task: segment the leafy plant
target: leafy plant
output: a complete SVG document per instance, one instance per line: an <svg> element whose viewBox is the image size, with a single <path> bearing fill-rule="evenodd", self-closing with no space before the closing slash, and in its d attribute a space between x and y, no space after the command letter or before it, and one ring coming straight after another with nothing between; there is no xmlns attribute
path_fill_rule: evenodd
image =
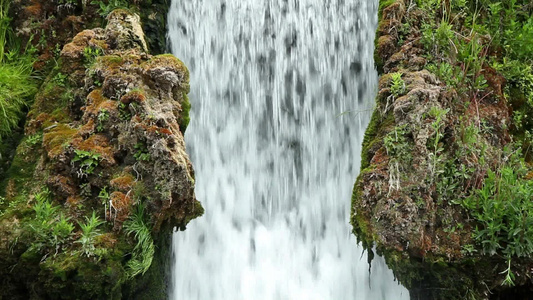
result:
<svg viewBox="0 0 533 300"><path fill-rule="evenodd" d="M85 47L83 52L84 58L84 65L87 69L88 68L93 65L96 60L96 57L103 55L103 52L101 48L95 47Z"/></svg>
<svg viewBox="0 0 533 300"><path fill-rule="evenodd" d="M98 166L100 159L100 155L98 154L82 150L75 150L75 156L72 160L72 163L80 162L78 173L78 177L86 177L89 175L93 174L94 170Z"/></svg>
<svg viewBox="0 0 533 300"><path fill-rule="evenodd" d="M59 86L64 87L67 85L68 77L69 76L60 72L59 71L53 79L54 83L55 83Z"/></svg>
<svg viewBox="0 0 533 300"><path fill-rule="evenodd" d="M55 249L56 254L60 249L69 239L74 229L74 225L69 222L69 218L65 217L63 213L59 213L59 208L51 203L50 198L50 193L48 189L44 189L43 191L35 195L35 205L32 207L36 215L34 220L29 225L33 233L33 239L32 248L39 251L48 248Z"/></svg>
<svg viewBox="0 0 533 300"><path fill-rule="evenodd" d="M408 131L407 124L395 127L384 139L384 144L387 154L390 158L389 163L389 184L390 190L394 189L398 190L400 187L400 167L410 163L412 157L410 151L411 146L408 139Z"/></svg>
<svg viewBox="0 0 533 300"><path fill-rule="evenodd" d="M98 227L104 223L96 215L94 210L91 217L85 217L86 223L78 223L82 231L80 239L75 242L80 244L82 253L88 257L96 256L101 256L105 253L106 249L99 249L95 247L96 238L100 233Z"/></svg>
<svg viewBox="0 0 533 300"><path fill-rule="evenodd" d="M97 117L97 125L96 130L99 132L103 131L104 127L104 122L108 121L109 119L109 113L107 109L102 109L99 113Z"/></svg>
<svg viewBox="0 0 533 300"><path fill-rule="evenodd" d="M501 168L495 171L489 170L481 188L477 190L470 196L464 199L460 204L478 221L481 226L477 228L474 233L475 240L481 245L484 252L488 254L494 254L500 251L509 259L514 256L523 257L533 254L533 202L533 180L526 178L527 168L520 158L520 151L516 151L505 159ZM510 149L506 149L507 154Z"/></svg>
<svg viewBox="0 0 533 300"><path fill-rule="evenodd" d="M52 228L52 236L51 243L53 247L55 247L57 253L60 246L66 243L71 235L74 229L75 228L73 224L69 222L70 217L65 217L64 213L60 213L59 218L54 224Z"/></svg>
<svg viewBox="0 0 533 300"><path fill-rule="evenodd" d="M151 234L151 232L145 220L144 213L144 206L140 204L136 206L136 210L124 224L125 231L129 235L133 234L137 242L132 254L132 259L127 263L128 273L129 277L133 277L139 274L144 274L150 267L154 256L155 248Z"/></svg>
<svg viewBox="0 0 533 300"><path fill-rule="evenodd" d="M37 133L27 137L27 143L32 146L34 146L39 144L42 142L43 136L42 132L39 132Z"/></svg>
<svg viewBox="0 0 533 300"><path fill-rule="evenodd" d="M101 202L104 206L105 212L105 219L107 219L107 205L110 204L110 210L111 208L110 199L110 195L108 192L106 187L105 187L101 190L100 191L98 197L101 201ZM110 213L111 215L111 212Z"/></svg>
<svg viewBox="0 0 533 300"><path fill-rule="evenodd" d="M120 104L119 102L119 118L124 121L127 121L131 119L132 115L129 109L129 107L130 105L125 104L121 102Z"/></svg>
<svg viewBox="0 0 533 300"><path fill-rule="evenodd" d="M134 156L137 161L148 161L152 158L151 157L146 144L142 142L139 142L133 147L137 150L136 151L134 154Z"/></svg>
<svg viewBox="0 0 533 300"><path fill-rule="evenodd" d="M503 285L510 286L510 287L515 285L514 281L515 277L511 269L511 259L508 259L508 268L499 274L506 274L505 278L502 283L501 285Z"/></svg>
<svg viewBox="0 0 533 300"><path fill-rule="evenodd" d="M391 85L390 90L391 88L391 94L396 98L397 98L405 92L405 83L402 78L402 74L398 72L399 73L392 73L391 76Z"/></svg>

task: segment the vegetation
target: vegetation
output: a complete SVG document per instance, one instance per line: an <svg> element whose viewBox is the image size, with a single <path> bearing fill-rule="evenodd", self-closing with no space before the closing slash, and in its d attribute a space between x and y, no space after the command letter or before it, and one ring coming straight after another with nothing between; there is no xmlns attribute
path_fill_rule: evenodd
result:
<svg viewBox="0 0 533 300"><path fill-rule="evenodd" d="M32 77L35 49L30 46L25 48L21 47L11 31L10 24L10 19L7 15L11 1L9 0L0 0L0 140L11 133L13 129L17 127L32 96L36 93L37 89L36 81Z"/></svg>
<svg viewBox="0 0 533 300"><path fill-rule="evenodd" d="M392 73L391 76L391 94L396 98L397 98L402 95L405 91L405 84L401 77L402 77L402 74L397 72L398 73Z"/></svg>
<svg viewBox="0 0 533 300"><path fill-rule="evenodd" d="M137 243L133 250L133 256L127 265L129 277L133 277L139 274L144 274L149 268L151 266L155 251L155 247L153 241L150 230L145 220L144 209L143 205L139 203L135 212L131 215L129 220L124 223L125 230L128 235L133 235L137 241Z"/></svg>
<svg viewBox="0 0 533 300"><path fill-rule="evenodd" d="M507 286L518 285L513 292L527 285L532 253L533 236L530 228L533 221L533 155L531 146L533 142L533 6L529 0L419 0L409 1L381 0L375 53L378 70L386 73L381 77L376 110L365 135L360 174L354 187L352 220L354 231L368 248L375 242L402 283L419 294L411 297L439 299L463 299L467 294L476 299L508 290ZM466 281L457 282L450 278L474 278L478 282ZM436 264L444 267L437 273L432 272ZM443 281L445 274L455 274ZM418 261L418 266L413 268L413 261ZM404 269L409 262L410 272Z"/></svg>
<svg viewBox="0 0 533 300"><path fill-rule="evenodd" d="M32 244L32 250L41 251L47 249L55 250L55 254L68 242L74 229L74 225L70 223L69 219L64 214L59 212L59 208L57 206L53 206L50 200L50 194L49 190L45 189L43 191L35 195L35 205L32 207L36 215L34 220L28 225L32 228L34 242Z"/></svg>
<svg viewBox="0 0 533 300"><path fill-rule="evenodd" d="M85 217L86 221L85 223L79 223L82 233L80 239L76 242L81 245L81 250L82 254L88 257L97 256L101 256L107 253L107 249L103 248L99 248L95 247L96 238L100 233L100 229L96 228L105 223L96 216L94 210L91 217Z"/></svg>
<svg viewBox="0 0 533 300"><path fill-rule="evenodd" d="M100 155L92 152L81 150L75 150L75 156L72 160L72 163L78 162L80 163L78 173L78 177L82 178L92 174L99 163L100 159Z"/></svg>
<svg viewBox="0 0 533 300"><path fill-rule="evenodd" d="M99 0L93 0L91 3L99 6L98 12L100 16L104 18L108 16L113 10L117 9L121 9L128 8L129 6L128 1L122 0L109 0L105 1Z"/></svg>

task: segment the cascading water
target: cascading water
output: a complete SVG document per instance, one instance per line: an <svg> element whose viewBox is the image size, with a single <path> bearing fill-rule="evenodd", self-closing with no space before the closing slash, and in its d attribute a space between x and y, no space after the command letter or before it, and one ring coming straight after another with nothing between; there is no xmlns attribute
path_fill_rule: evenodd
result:
<svg viewBox="0 0 533 300"><path fill-rule="evenodd" d="M173 0L169 16L169 34L173 53L184 61L191 71L191 121L186 136L187 146L196 171L196 194L207 210L204 216L191 222L186 231L174 234L173 249L174 260L171 299L187 300L229 299L408 299L408 292L396 282L381 258L374 259L370 272L366 256L357 244L348 223L352 187L359 169L361 144L376 92L377 76L373 64L373 42L377 19L377 0Z"/></svg>

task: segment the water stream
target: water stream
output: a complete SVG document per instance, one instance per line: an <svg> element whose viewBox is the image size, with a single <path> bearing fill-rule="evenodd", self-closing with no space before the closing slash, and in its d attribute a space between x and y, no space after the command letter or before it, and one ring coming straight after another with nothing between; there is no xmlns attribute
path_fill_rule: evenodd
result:
<svg viewBox="0 0 533 300"><path fill-rule="evenodd" d="M361 144L376 92L377 76L373 63L373 42L377 19L377 0L173 0L169 17L169 35L173 53L185 62L191 73L191 121L186 134L186 142L196 173L196 195L206 209L205 215L189 224L186 231L173 234L173 271L171 299L181 300L242 299L250 300L271 299L408 299L408 292L397 283L381 258L375 258L369 271L366 255L352 234L349 219L352 187L359 170Z"/></svg>

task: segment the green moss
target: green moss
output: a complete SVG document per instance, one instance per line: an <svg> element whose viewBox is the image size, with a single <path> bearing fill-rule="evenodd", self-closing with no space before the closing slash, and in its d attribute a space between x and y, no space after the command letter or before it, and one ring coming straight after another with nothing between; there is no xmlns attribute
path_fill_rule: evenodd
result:
<svg viewBox="0 0 533 300"><path fill-rule="evenodd" d="M411 299L431 299L440 300L463 299L482 299L481 295L475 290L478 290L476 285L482 285L482 282L475 282L472 270L481 268L470 260L465 260L458 263L452 263L446 262L444 258L440 257L434 258L430 257L426 257L422 260L411 256L406 253L393 250L384 250L378 248L378 254L383 255L387 264L393 271L396 277L410 292Z"/></svg>
<svg viewBox="0 0 533 300"><path fill-rule="evenodd" d="M125 61L126 60L122 57L117 55L107 55L103 56L100 56L96 57L95 63L92 68L110 69L116 69L123 65Z"/></svg>
<svg viewBox="0 0 533 300"><path fill-rule="evenodd" d="M9 196L8 193L13 193L19 197L24 194L28 194L29 188L34 185L33 175L37 162L40 157L40 151L29 151L33 148L28 143L28 137L24 137L17 149L17 151L10 168L6 171L5 180L0 185L0 195L5 196ZM13 185L10 189L15 189L8 191L8 187L10 181Z"/></svg>
<svg viewBox="0 0 533 300"><path fill-rule="evenodd" d="M393 4L397 2L397 0L386 0L384 1L379 1L378 16L379 21L383 20L382 19L382 14L384 9Z"/></svg>
<svg viewBox="0 0 533 300"><path fill-rule="evenodd" d="M181 94L183 95L183 99L181 103L180 102L182 110L183 111L181 111L179 120L178 120L181 132L184 133L190 121L190 114L191 104L189 100L188 95L184 92Z"/></svg>

